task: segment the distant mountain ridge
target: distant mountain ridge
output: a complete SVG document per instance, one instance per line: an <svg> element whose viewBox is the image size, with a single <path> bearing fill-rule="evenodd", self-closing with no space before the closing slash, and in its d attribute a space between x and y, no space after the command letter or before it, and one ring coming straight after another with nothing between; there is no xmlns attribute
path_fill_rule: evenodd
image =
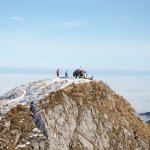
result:
<svg viewBox="0 0 150 150"><path fill-rule="evenodd" d="M142 113L139 115L143 115L150 116L150 112L145 112L147 113Z"/></svg>
<svg viewBox="0 0 150 150"><path fill-rule="evenodd" d="M150 112L144 112L146 113L141 113L139 114L146 122L150 124Z"/></svg>
<svg viewBox="0 0 150 150"><path fill-rule="evenodd" d="M150 126L142 121L128 102L121 96L117 94L101 81L92 81L84 79L64 79L56 78L51 80L45 80L39 81L25 85L23 85L2 96L0 102L3 107L0 120L0 149L17 150L58 150L109 150L107 149L116 150L128 149L149 150L150 148ZM11 101L15 104L10 103Z"/></svg>

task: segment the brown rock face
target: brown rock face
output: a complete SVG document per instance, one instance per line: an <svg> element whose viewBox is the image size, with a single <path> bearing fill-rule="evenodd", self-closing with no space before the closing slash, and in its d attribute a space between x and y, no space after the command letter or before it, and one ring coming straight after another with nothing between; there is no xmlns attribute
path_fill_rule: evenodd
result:
<svg viewBox="0 0 150 150"><path fill-rule="evenodd" d="M26 106L20 105L18 105L12 109L7 113L6 113L4 117L1 118L0 123L0 150L30 150L34 148L34 149L38 149L43 147L47 147L46 144L46 139L43 135L36 127L34 124L32 117L31 118L32 114L31 111Z"/></svg>
<svg viewBox="0 0 150 150"><path fill-rule="evenodd" d="M19 105L6 114L0 121L0 149L7 149L11 150L15 149L22 150L30 149L39 150L39 149L46 150L116 150L150 150L150 126L142 121L136 114L134 110L126 100L122 97L118 95L114 92L105 84L101 81L92 81L84 83L76 84L72 84L66 87L55 92L51 92L48 96L42 99L36 104L34 113L30 112L28 107Z"/></svg>

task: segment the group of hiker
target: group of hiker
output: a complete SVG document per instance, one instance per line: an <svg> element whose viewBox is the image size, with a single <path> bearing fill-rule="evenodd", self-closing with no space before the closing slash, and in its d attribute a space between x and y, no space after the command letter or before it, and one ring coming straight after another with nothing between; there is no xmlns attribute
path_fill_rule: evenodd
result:
<svg viewBox="0 0 150 150"><path fill-rule="evenodd" d="M86 70L85 72L84 70L80 68L81 69L76 69L73 73L73 77L78 78L86 78L87 76ZM58 68L56 72L57 77L60 77L60 69ZM68 73L66 70L65 75L65 77L68 77Z"/></svg>
<svg viewBox="0 0 150 150"><path fill-rule="evenodd" d="M86 71L85 71L82 69L76 69L73 73L73 77L78 78L76 77L80 78L84 78L88 76L87 75Z"/></svg>

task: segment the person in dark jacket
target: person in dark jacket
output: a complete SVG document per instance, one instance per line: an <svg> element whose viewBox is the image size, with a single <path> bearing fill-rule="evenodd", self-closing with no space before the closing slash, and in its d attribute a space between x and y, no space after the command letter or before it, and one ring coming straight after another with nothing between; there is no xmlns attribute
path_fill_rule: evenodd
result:
<svg viewBox="0 0 150 150"><path fill-rule="evenodd" d="M68 77L68 72L66 70L65 75L65 77Z"/></svg>
<svg viewBox="0 0 150 150"><path fill-rule="evenodd" d="M59 67L56 72L57 77L61 76L60 75L60 72Z"/></svg>
<svg viewBox="0 0 150 150"><path fill-rule="evenodd" d="M75 79L79 76L79 69L77 69L74 71L74 75Z"/></svg>

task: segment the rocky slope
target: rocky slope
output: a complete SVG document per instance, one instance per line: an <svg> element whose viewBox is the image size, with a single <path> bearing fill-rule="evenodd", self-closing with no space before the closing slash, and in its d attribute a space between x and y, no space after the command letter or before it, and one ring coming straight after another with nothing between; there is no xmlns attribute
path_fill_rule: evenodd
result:
<svg viewBox="0 0 150 150"><path fill-rule="evenodd" d="M74 80L74 78L69 78L69 80L65 79L57 78L52 78L54 79L41 80L34 82L25 84L20 86L13 89L7 93L1 96L0 97L0 115L2 115L4 114L12 108L18 104L23 104L21 105L30 104L31 101L34 101L35 103L40 99L44 97L50 93L50 92L55 91L59 89L63 88L72 83L76 83L89 82L89 80L80 79Z"/></svg>
<svg viewBox="0 0 150 150"><path fill-rule="evenodd" d="M141 120L127 101L122 97L118 95L113 91L104 83L101 81L96 81L82 80L82 82L76 80L71 82L65 79L61 79L55 83L49 83L49 87L55 87L55 84L61 85L61 87L51 91L39 99L33 99L29 109L29 101L23 105L14 104L11 110L4 111L3 115L0 120L0 149L3 150L7 149L10 150L32 150L30 149L38 150L42 149L43 150L150 150L150 126Z"/></svg>

